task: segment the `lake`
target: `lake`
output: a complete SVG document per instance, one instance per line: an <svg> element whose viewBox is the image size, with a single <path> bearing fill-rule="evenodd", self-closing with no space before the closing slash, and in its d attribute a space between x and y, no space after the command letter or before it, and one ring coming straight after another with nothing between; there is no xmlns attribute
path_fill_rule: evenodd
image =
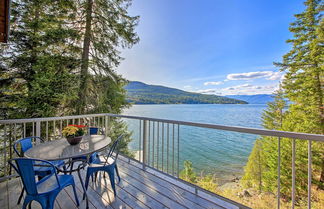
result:
<svg viewBox="0 0 324 209"><path fill-rule="evenodd" d="M241 176L254 142L258 136L256 135L237 133L233 132L186 126L180 126L179 134L180 138L179 142L180 156L180 168L183 168L183 164L184 160L191 160L194 168L196 172L202 172L212 174L222 182L230 180L235 176ZM261 116L263 111L267 106L263 104L245 104L247 105L231 104L176 104L172 105L134 105L130 108L124 111L124 115L143 116L154 118L168 119L186 121L217 124L222 125L239 126L257 128L262 128L261 123ZM129 145L130 149L135 151L139 150L138 145L139 131L139 122L132 120L124 120L128 122L129 129L133 131L133 140Z"/></svg>

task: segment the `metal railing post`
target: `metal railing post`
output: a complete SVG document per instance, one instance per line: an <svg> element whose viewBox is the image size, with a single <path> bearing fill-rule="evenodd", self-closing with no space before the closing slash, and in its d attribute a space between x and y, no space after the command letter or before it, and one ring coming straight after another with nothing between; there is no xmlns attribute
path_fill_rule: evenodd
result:
<svg viewBox="0 0 324 209"><path fill-rule="evenodd" d="M281 137L278 137L278 168L277 172L278 172L277 182L278 186L277 195L277 209L280 209L280 204L281 192L280 194L281 188L280 180L281 172Z"/></svg>
<svg viewBox="0 0 324 209"><path fill-rule="evenodd" d="M296 144L296 140L294 139L292 139L292 195L291 193L292 197L292 209L296 208L295 207L295 177L296 173L295 166Z"/></svg>
<svg viewBox="0 0 324 209"><path fill-rule="evenodd" d="M146 157L147 152L147 148L148 132L148 123L147 125L148 121L146 120L144 120L143 123L143 151L142 153L143 157L142 155L143 163L143 170L144 170L147 163L147 155Z"/></svg>
<svg viewBox="0 0 324 209"><path fill-rule="evenodd" d="M36 123L36 135L37 137L41 137L41 123L42 122L38 121ZM55 131L55 126L54 128L54 133Z"/></svg>
<svg viewBox="0 0 324 209"><path fill-rule="evenodd" d="M312 142L310 139L308 142L308 209L311 209L311 195L312 179Z"/></svg>
<svg viewBox="0 0 324 209"><path fill-rule="evenodd" d="M108 131L109 133L108 129L109 131L109 116L106 115L105 118L105 136L108 136Z"/></svg>
<svg viewBox="0 0 324 209"><path fill-rule="evenodd" d="M180 144L179 140L180 134L180 129L179 125L180 126L178 123L178 127L177 134L178 134L177 137L177 144L178 142L177 147L177 176L179 179L180 168L180 164L179 166L180 160Z"/></svg>

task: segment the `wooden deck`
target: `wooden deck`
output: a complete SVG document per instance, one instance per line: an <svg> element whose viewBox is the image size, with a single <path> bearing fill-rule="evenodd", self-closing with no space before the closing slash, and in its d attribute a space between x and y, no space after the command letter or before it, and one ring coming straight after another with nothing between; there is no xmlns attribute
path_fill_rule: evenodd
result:
<svg viewBox="0 0 324 209"><path fill-rule="evenodd" d="M89 201L89 208L94 209L109 208L113 209L130 208L151 208L155 209L166 208L171 208L178 209L187 208L191 209L196 208L211 208L215 209L228 208L247 208L234 202L205 191L198 189L194 186L152 169L148 167L145 171L141 169L141 164L125 157L120 157L118 163L121 178L121 182L117 184L117 198L114 197L108 178L103 178L103 175L100 175L96 182L90 184L88 191ZM21 208L22 205L17 205L17 200L21 190L21 183L19 177L8 181L0 183L0 209L14 209ZM55 204L55 209L70 209L77 208L73 195L72 188L68 187L58 195ZM85 208L85 201L82 201L82 189L76 173L74 177L76 184L80 204L79 208ZM41 208L37 203L33 203L31 208Z"/></svg>

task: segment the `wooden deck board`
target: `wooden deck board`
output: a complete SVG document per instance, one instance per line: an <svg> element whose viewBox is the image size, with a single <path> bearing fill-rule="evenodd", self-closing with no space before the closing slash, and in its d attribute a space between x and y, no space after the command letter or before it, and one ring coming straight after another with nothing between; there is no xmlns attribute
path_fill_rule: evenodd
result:
<svg viewBox="0 0 324 209"><path fill-rule="evenodd" d="M169 208L186 208L185 206L181 205L177 202L171 199L170 197L170 193L164 194L163 194L141 182L136 179L129 176L126 176L122 169L119 170L121 170L120 173L121 177L123 180L121 181L125 181L130 184L137 188L147 195L158 201L162 204Z"/></svg>
<svg viewBox="0 0 324 209"><path fill-rule="evenodd" d="M5 182L1 182L0 187L0 208L7 209L9 208L8 197L8 189L7 185L8 183L6 180Z"/></svg>
<svg viewBox="0 0 324 209"><path fill-rule="evenodd" d="M181 200L179 201L190 201L200 206L200 208L207 208L209 209L222 208L222 207L215 205L215 203L200 197L186 190L160 178L159 177L152 174L144 171L133 165L129 164L127 166L127 162L125 162L121 160L117 163L120 164L121 169L127 170L127 173L131 174L133 177L145 180L146 182L150 182L151 185L156 187L161 188L161 186L167 189L168 190L162 189L166 193L174 193L178 195L176 196L181 196ZM186 203L189 204L191 203Z"/></svg>
<svg viewBox="0 0 324 209"><path fill-rule="evenodd" d="M19 178L15 178L10 181L8 181L8 186L9 204L9 208L12 209L17 209L22 207L17 204L18 198L22 189L21 185L20 184L20 180Z"/></svg>
<svg viewBox="0 0 324 209"><path fill-rule="evenodd" d="M126 167L119 170L121 170L121 175L123 175L123 178L130 179L128 178L133 178L142 183L147 185L147 187L149 187L163 194L168 194L169 198L189 208L215 208L215 204L214 204L196 196L194 194L190 195L180 188L173 185L162 180L157 177L153 178L153 175L150 176L144 172L143 172L139 169L134 167L132 170L130 167ZM143 178L144 175L147 178ZM123 163L122 166L124 165Z"/></svg>
<svg viewBox="0 0 324 209"><path fill-rule="evenodd" d="M193 209L198 208L207 209L216 208L214 209L229 208L233 207L222 207L211 201L199 196L191 191L177 185L173 181L169 181L165 178L141 169L140 165L134 165L123 157L117 161L122 181L116 184L117 197L114 197L110 182L108 175L103 179L103 174L99 175L96 182L90 182L87 193L89 198L89 209L101 209L105 208L114 209L126 209L131 208L142 209L161 209L165 208L186 209L188 208ZM22 204L16 205L22 186L21 182L18 177L13 179L0 183L0 209L17 209L22 207ZM80 204L79 208L77 207L72 187L67 187L59 194L55 203L55 209L73 208L86 209L86 201L82 200L83 192L78 176L75 172L73 175L75 180L77 194ZM38 204L33 203L32 208L41 208ZM85 178L85 169L80 173Z"/></svg>
<svg viewBox="0 0 324 209"><path fill-rule="evenodd" d="M150 207L148 207L136 198L130 194L125 190L123 188L121 185L122 184L116 184L116 189L118 196L116 196L124 202L124 203L128 205L132 208L144 208L146 209ZM110 181L108 175L106 175L106 178L101 177L104 175L100 175L97 180L93 187L98 187L101 189L108 191L111 197L114 198L113 192L111 187L110 185Z"/></svg>

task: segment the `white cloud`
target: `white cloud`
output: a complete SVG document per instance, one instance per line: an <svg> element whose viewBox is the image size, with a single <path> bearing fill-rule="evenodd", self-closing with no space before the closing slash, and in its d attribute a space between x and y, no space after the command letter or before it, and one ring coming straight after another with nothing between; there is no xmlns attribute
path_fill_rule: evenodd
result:
<svg viewBox="0 0 324 209"><path fill-rule="evenodd" d="M192 86L188 85L182 87L185 89L192 89Z"/></svg>
<svg viewBox="0 0 324 209"><path fill-rule="evenodd" d="M220 85L224 83L221 81L217 81L215 82L205 82L204 84L205 86L210 85Z"/></svg>
<svg viewBox="0 0 324 209"><path fill-rule="evenodd" d="M255 72L240 73L234 74L228 74L227 77L228 80L248 80L260 78L268 77L272 76L274 72L272 71L259 71Z"/></svg>
<svg viewBox="0 0 324 209"><path fill-rule="evenodd" d="M197 93L208 94L215 94L217 91L217 89L207 89L203 90L199 90L195 92Z"/></svg>
<svg viewBox="0 0 324 209"><path fill-rule="evenodd" d="M270 85L254 85L247 83L246 84L233 86L228 87L224 88L216 89L207 89L195 91L198 93L208 94L225 95L246 95L265 94L271 94L276 90L278 89L278 84Z"/></svg>
<svg viewBox="0 0 324 209"><path fill-rule="evenodd" d="M242 85L234 86L221 89L223 95L234 95L238 94L241 95L248 94L246 95L263 94L272 94L278 88L278 84L272 85L258 85L244 84Z"/></svg>
<svg viewBox="0 0 324 209"><path fill-rule="evenodd" d="M273 72L273 74L269 77L265 79L269 80L280 80L282 76L280 72Z"/></svg>

